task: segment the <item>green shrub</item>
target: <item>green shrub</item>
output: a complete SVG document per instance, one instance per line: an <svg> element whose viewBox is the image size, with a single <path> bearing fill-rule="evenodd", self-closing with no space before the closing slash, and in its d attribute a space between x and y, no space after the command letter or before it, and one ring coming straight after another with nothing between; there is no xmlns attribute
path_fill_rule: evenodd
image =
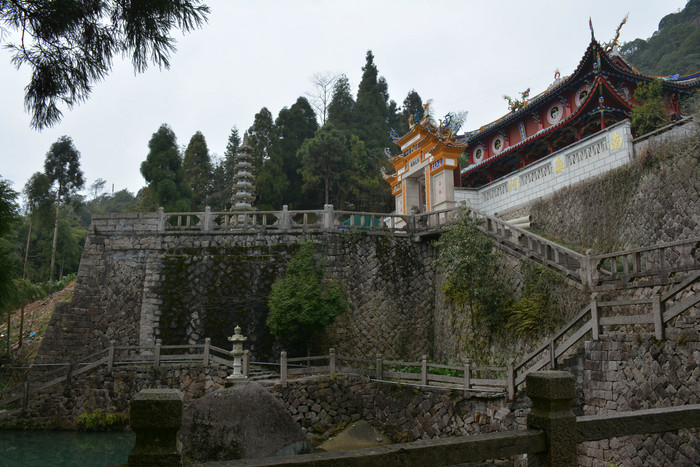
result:
<svg viewBox="0 0 700 467"><path fill-rule="evenodd" d="M562 278L556 273L547 268L531 262L527 261L522 264L524 280L523 294L521 298L511 303L507 310L509 315L507 326L508 330L518 334L529 336L536 336L553 331L561 324L562 317L554 297L563 284Z"/></svg>
<svg viewBox="0 0 700 467"><path fill-rule="evenodd" d="M106 412L102 410L96 410L94 411L87 411L82 413L76 418L75 423L77 428L82 431L108 431L124 429L128 423L128 416L126 413L118 412Z"/></svg>

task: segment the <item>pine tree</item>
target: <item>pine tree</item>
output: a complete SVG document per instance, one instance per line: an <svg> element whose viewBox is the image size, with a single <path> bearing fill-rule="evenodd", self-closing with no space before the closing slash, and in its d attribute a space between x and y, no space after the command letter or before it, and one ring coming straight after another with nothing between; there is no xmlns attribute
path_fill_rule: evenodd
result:
<svg viewBox="0 0 700 467"><path fill-rule="evenodd" d="M321 190L325 204L333 203L336 207L343 208L351 194L355 193L359 186L358 179L361 175L361 168L358 164L365 152L364 144L355 136L343 131L336 129L331 125L327 124L316 132L314 137L306 140L299 151L302 161L302 174L304 182L303 189L307 191Z"/></svg>
<svg viewBox="0 0 700 467"><path fill-rule="evenodd" d="M223 158L217 161L214 165L212 185L212 192L210 196L210 206L217 211L226 211L231 205L231 199L233 195L233 179L235 175L235 157L241 141L237 127L235 125L231 130Z"/></svg>
<svg viewBox="0 0 700 467"><path fill-rule="evenodd" d="M363 75L358 90L355 108L355 117L357 134L369 150L376 149L382 150L390 145L388 121L388 87L386 81L383 77L379 77L372 52L368 51L366 57L366 63L363 68Z"/></svg>
<svg viewBox="0 0 700 467"><path fill-rule="evenodd" d="M190 201L192 193L185 180L185 173L182 167L182 159L178 150L175 134L168 125L163 124L149 141L149 152L146 159L141 165L140 169L141 173L148 184L148 194L152 199L155 206L148 206L149 210L162 206L166 211L175 212L190 211Z"/></svg>
<svg viewBox="0 0 700 467"><path fill-rule="evenodd" d="M228 139L226 149L224 155L224 161L223 163L225 176L228 180L232 180L234 174L235 160L235 156L241 143L241 139L239 135L239 131L235 125L232 129Z"/></svg>
<svg viewBox="0 0 700 467"><path fill-rule="evenodd" d="M248 130L249 143L252 148L253 163L256 174L259 174L262 167L269 158L269 152L276 139L272 114L265 106L255 115L253 124Z"/></svg>
<svg viewBox="0 0 700 467"><path fill-rule="evenodd" d="M349 80L345 75L341 75L335 83L332 98L328 108L328 123L338 130L350 130L355 127L354 112L355 102L350 87Z"/></svg>
<svg viewBox="0 0 700 467"><path fill-rule="evenodd" d="M192 191L191 208L196 211L203 211L207 205L208 196L211 192L211 184L213 177L213 169L206 141L202 133L198 130L192 137L185 151L183 163L183 168L188 185Z"/></svg>
<svg viewBox="0 0 700 467"><path fill-rule="evenodd" d="M160 67L169 68L169 54L175 51L175 41L170 35L171 29L178 28L185 32L201 26L207 19L209 8L198 0L131 2L116 0L90 1L42 1L17 0L13 1L0 1L0 21L3 25L0 31L13 30L18 34L0 34L0 42L14 52L12 62L17 66L28 65L31 70L31 81L25 88L25 107L32 112L32 126L39 129L57 123L61 118L60 103L70 108L88 97L94 82L101 80L110 72L115 54L130 58L136 72L143 72L150 62ZM4 38L21 38L21 44L5 43Z"/></svg>
<svg viewBox="0 0 700 467"><path fill-rule="evenodd" d="M406 134L410 128L410 122L417 123L424 117L424 109L422 100L420 96L413 88L407 95L403 102L403 105L401 117L401 124L400 128L395 128L400 135Z"/></svg>
<svg viewBox="0 0 700 467"><path fill-rule="evenodd" d="M282 191L286 188L287 182L281 167L281 160L278 154L271 160L271 153L276 142L277 138L271 112L264 106L255 116L253 124L247 131L249 143L251 147L251 153L254 169L257 198L256 206L261 209L269 209L281 201Z"/></svg>
<svg viewBox="0 0 700 467"><path fill-rule="evenodd" d="M51 254L51 260L49 272L49 289L52 290L56 250L58 238L59 224L59 216L61 203L67 201L72 194L83 187L85 182L83 173L80 167L80 154L74 146L71 138L64 136L52 145L46 156L44 167L46 174L52 182L57 184L56 197L56 202L55 223Z"/></svg>
<svg viewBox="0 0 700 467"><path fill-rule="evenodd" d="M306 98L300 96L290 109L282 108L275 122L275 128L278 139L273 149L272 153L279 155L282 170L286 177L287 185L282 194L282 203L297 208L302 204L302 192L303 178L299 171L302 165L301 159L298 155L298 151L306 139L312 138L317 130L318 126L314 112Z"/></svg>

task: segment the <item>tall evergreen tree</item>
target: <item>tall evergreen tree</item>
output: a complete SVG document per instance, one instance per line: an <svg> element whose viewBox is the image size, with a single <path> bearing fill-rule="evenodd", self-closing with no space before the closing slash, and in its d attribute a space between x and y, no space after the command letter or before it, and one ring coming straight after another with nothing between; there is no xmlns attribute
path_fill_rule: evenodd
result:
<svg viewBox="0 0 700 467"><path fill-rule="evenodd" d="M224 155L224 160L223 164L225 176L229 181L233 179L235 163L235 158L238 148L241 144L241 138L238 130L236 126L233 126L227 142L226 149Z"/></svg>
<svg viewBox="0 0 700 467"><path fill-rule="evenodd" d="M175 134L167 124L163 124L152 137L148 144L149 152L146 159L141 165L140 169L141 173L148 184L148 195L152 197L154 205L148 208L152 209L162 207L167 211L176 212L189 211L192 193L185 180L185 173L182 167L182 159L179 153Z"/></svg>
<svg viewBox="0 0 700 467"><path fill-rule="evenodd" d="M303 178L299 171L301 167L301 160L298 155L298 151L306 139L313 137L318 127L315 114L307 99L300 96L290 109L282 108L275 122L276 134L278 138L277 143L273 148L273 152L279 152L283 171L288 182L287 186L283 193L283 203L297 208L301 205Z"/></svg>
<svg viewBox="0 0 700 467"><path fill-rule="evenodd" d="M397 104L394 100L390 100L388 108L388 120L387 125L389 129L393 129L402 135L402 114Z"/></svg>
<svg viewBox="0 0 700 467"><path fill-rule="evenodd" d="M413 88L407 95L403 102L400 128L395 128L401 136L409 131L410 122L417 123L424 117L424 109L422 100L420 96ZM414 119L410 119L412 115ZM414 120L418 119L418 122Z"/></svg>
<svg viewBox="0 0 700 467"><path fill-rule="evenodd" d="M219 159L214 165L212 181L212 191L209 204L214 210L221 211L229 209L233 192L233 180L235 173L235 156L241 141L237 127L234 125L229 136L223 158Z"/></svg>
<svg viewBox="0 0 700 467"><path fill-rule="evenodd" d="M248 140L252 148L253 163L256 174L259 174L262 167L267 159L269 159L269 152L275 141L276 137L274 130L274 125L272 115L265 106L255 115L253 124L247 131L249 139Z"/></svg>
<svg viewBox="0 0 700 467"><path fill-rule="evenodd" d="M27 279L27 270L32 233L32 229L36 220L41 222L51 217L51 209L54 196L51 192L51 187L52 183L49 177L44 173L40 172L36 172L29 179L24 188L24 194L26 199L28 211L28 229L23 264L22 279Z"/></svg>
<svg viewBox="0 0 700 467"><path fill-rule="evenodd" d="M211 191L211 185L213 177L213 168L205 138L201 132L197 131L192 137L185 151L183 166L187 182L192 191L191 208L196 211L203 211L207 204L208 196Z"/></svg>
<svg viewBox="0 0 700 467"><path fill-rule="evenodd" d="M372 52L368 51L366 57L366 65L362 68L363 75L359 85L355 107L355 117L357 124L357 134L369 150L376 149L382 150L390 144L388 133L388 87L386 81L383 77L378 77L378 72Z"/></svg>
<svg viewBox="0 0 700 467"><path fill-rule="evenodd" d="M331 124L335 128L341 130L349 130L353 128L355 124L354 115L354 110L355 102L351 90L348 78L343 73L336 81L334 86L332 98L328 108L328 119L327 123Z"/></svg>
<svg viewBox="0 0 700 467"><path fill-rule="evenodd" d="M14 292L12 250L10 242L5 238L8 234L12 226L19 218L19 209L16 201L17 193L11 187L11 183L7 180L0 178L0 310L2 310L9 301Z"/></svg>
<svg viewBox="0 0 700 467"><path fill-rule="evenodd" d="M80 154L74 146L71 138L63 135L57 142L53 143L46 156L44 166L45 172L53 184L57 184L56 195L56 204L55 223L51 255L51 260L49 272L49 288L52 288L56 249L58 237L59 219L60 206L62 201L66 201L76 191L82 188L85 182L83 173L80 167Z"/></svg>
<svg viewBox="0 0 700 467"><path fill-rule="evenodd" d="M260 171L256 176L256 189L257 193L256 206L261 210L280 210L285 201L284 194L287 189L289 182L283 168L283 162L282 153L273 147L268 158L265 162Z"/></svg>
<svg viewBox="0 0 700 467"><path fill-rule="evenodd" d="M336 129L331 125L327 124L316 132L314 137L306 140L299 151L302 162L303 187L305 191L321 190L325 204L331 203L340 208L344 208L349 196L359 189L358 178L360 174L358 163L365 152L364 144L355 136L343 131Z"/></svg>

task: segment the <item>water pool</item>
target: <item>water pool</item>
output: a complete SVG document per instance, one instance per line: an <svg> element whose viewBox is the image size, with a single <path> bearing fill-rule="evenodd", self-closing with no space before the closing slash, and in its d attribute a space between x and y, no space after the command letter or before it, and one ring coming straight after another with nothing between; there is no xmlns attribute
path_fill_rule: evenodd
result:
<svg viewBox="0 0 700 467"><path fill-rule="evenodd" d="M74 432L0 431L0 467L43 467L47 466L62 467L74 466L87 467L126 464L129 453L134 446L135 434L131 433L96 433Z"/></svg>

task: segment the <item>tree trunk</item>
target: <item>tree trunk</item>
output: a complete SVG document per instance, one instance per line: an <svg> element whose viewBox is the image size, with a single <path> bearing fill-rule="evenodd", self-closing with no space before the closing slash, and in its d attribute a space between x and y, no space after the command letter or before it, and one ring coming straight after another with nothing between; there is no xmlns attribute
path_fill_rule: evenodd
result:
<svg viewBox="0 0 700 467"><path fill-rule="evenodd" d="M28 233L26 245L25 255L23 269L23 274L22 279L25 280L26 278L26 274L28 259L31 235L33 222L33 214L34 213L30 214L30 220Z"/></svg>
<svg viewBox="0 0 700 467"><path fill-rule="evenodd" d="M23 344L23 333L24 317L25 303L23 300L21 307L20 324L19 333L18 346L18 350L22 348Z"/></svg>
<svg viewBox="0 0 700 467"><path fill-rule="evenodd" d="M9 309L7 312L7 354L9 357L10 353L10 342L11 338L10 334L11 328L11 313Z"/></svg>
<svg viewBox="0 0 700 467"><path fill-rule="evenodd" d="M310 367L311 365L311 359L310 361L311 353L311 340L309 339L307 339L307 367Z"/></svg>
<svg viewBox="0 0 700 467"><path fill-rule="evenodd" d="M53 240L52 247L52 252L50 266L49 289L49 293L52 293L53 289L53 275L55 263L55 256L57 245L57 236L59 219L60 197L61 196L57 195L56 208L55 223ZM59 185L59 194L61 189Z"/></svg>

